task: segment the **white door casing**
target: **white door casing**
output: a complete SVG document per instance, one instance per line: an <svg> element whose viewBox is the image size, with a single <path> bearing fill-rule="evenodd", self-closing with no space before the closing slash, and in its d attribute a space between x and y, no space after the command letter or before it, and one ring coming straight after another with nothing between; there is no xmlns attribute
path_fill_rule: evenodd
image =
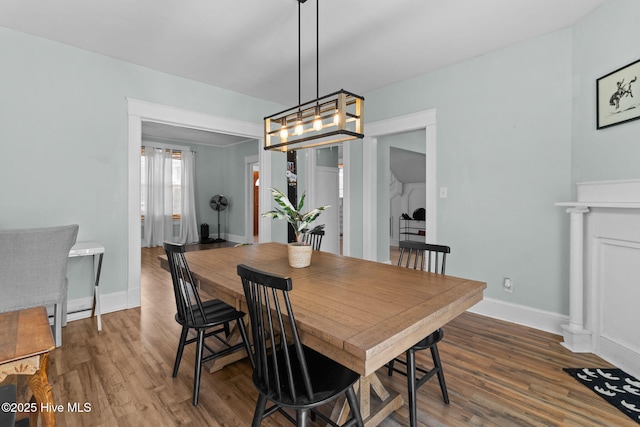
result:
<svg viewBox="0 0 640 427"><path fill-rule="evenodd" d="M426 161L426 215L425 234L431 237L432 242L437 243L437 192L436 119L436 108L366 124L365 129L366 136L363 141L363 183L375 183L371 185L363 185L363 230L376 230L378 226L388 227L384 218L385 224L379 224L377 216L377 169L377 137L421 129L425 129ZM377 233L364 231L363 236L363 259L377 261Z"/></svg>
<svg viewBox="0 0 640 427"><path fill-rule="evenodd" d="M270 155L262 150L263 142L263 124L241 121L212 115L134 99L127 97L128 111L128 205L127 209L128 225L128 270L127 297L126 308L139 307L141 302L140 288L141 274L140 225L140 154L142 135L142 121L148 121L192 128L215 132L247 137L247 139L256 139L260 148L259 161L263 164L270 163ZM261 171L261 180L260 203L268 201L269 195L266 189L271 186L271 174L269 170ZM260 241L266 241L270 240L271 225L266 220L260 222Z"/></svg>

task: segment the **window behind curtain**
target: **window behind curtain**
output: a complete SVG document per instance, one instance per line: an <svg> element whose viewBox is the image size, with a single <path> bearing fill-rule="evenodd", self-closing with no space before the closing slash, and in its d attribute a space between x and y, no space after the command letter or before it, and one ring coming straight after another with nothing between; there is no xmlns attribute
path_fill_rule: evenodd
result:
<svg viewBox="0 0 640 427"><path fill-rule="evenodd" d="M181 189L182 152L174 150L172 154L172 176L173 198L173 219L180 219L181 205ZM143 220L146 213L146 208L145 203L147 196L147 178L145 160L145 147L141 147L141 219Z"/></svg>

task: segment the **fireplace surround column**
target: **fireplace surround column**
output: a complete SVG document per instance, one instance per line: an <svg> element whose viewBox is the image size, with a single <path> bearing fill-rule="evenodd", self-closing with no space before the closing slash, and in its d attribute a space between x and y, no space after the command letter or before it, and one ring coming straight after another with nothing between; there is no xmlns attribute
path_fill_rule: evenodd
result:
<svg viewBox="0 0 640 427"><path fill-rule="evenodd" d="M556 207L563 207L570 216L569 291L570 295L568 324L561 326L563 337L562 345L573 352L592 352L610 363L640 378L640 335L638 328L637 303L640 299L640 211L640 179L624 180L582 182L576 184L576 201L555 203Z"/></svg>
<svg viewBox="0 0 640 427"><path fill-rule="evenodd" d="M584 327L585 320L584 315L584 294L585 290L584 285L584 214L589 213L589 207L575 206L567 209L566 212L570 214L570 292L569 325L562 325L564 341L562 345L574 352L592 352L591 332Z"/></svg>

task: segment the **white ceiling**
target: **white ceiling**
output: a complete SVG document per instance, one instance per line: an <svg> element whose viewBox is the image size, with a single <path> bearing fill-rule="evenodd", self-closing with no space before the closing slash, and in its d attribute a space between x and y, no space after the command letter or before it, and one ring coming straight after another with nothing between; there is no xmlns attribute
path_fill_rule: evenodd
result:
<svg viewBox="0 0 640 427"><path fill-rule="evenodd" d="M165 72L291 106L298 102L297 0L55 0L0 0L0 26L42 37ZM481 55L534 37L568 27L606 0L322 0L320 4L320 96L342 88L362 95L377 88ZM316 98L315 0L302 4L302 78L301 101Z"/></svg>
<svg viewBox="0 0 640 427"><path fill-rule="evenodd" d="M148 67L287 105L297 104L297 0L67 0L0 0L0 25ZM516 43L570 26L606 0L322 0L320 4L320 96L342 88L359 94ZM315 0L310 0L302 5L303 51L302 101L315 98Z"/></svg>
<svg viewBox="0 0 640 427"><path fill-rule="evenodd" d="M390 170L399 181L403 183L421 183L425 182L426 172L426 156L423 154L394 147L390 147Z"/></svg>

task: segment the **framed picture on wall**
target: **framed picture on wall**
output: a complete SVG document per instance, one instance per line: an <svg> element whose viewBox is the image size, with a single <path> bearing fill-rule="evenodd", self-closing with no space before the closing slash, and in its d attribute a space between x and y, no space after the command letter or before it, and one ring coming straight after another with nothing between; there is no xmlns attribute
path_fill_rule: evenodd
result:
<svg viewBox="0 0 640 427"><path fill-rule="evenodd" d="M640 118L640 82L637 77L640 77L640 59L597 79L596 83L597 87L597 129L600 129L619 124Z"/></svg>

